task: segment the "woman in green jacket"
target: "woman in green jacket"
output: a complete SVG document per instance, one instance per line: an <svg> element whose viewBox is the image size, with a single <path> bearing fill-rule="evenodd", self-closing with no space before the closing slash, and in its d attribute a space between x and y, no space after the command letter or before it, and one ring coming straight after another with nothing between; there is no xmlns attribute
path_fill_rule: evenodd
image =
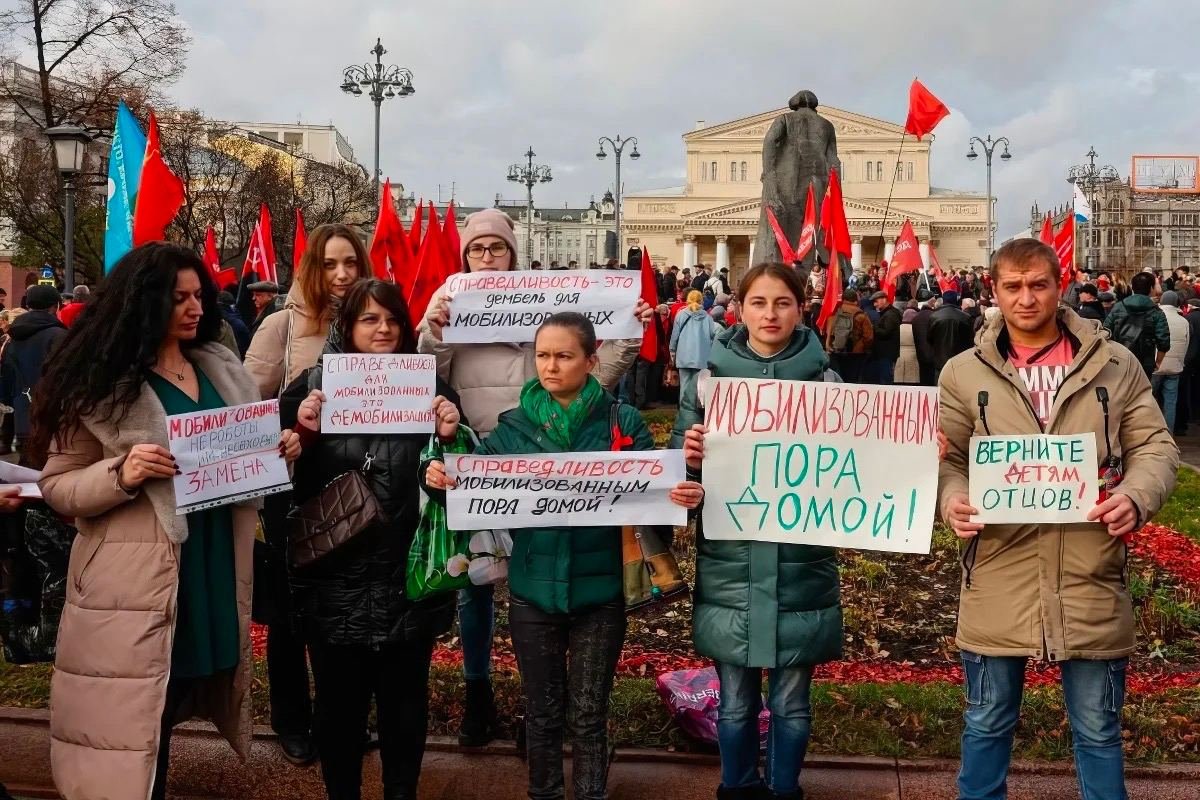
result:
<svg viewBox="0 0 1200 800"><path fill-rule="evenodd" d="M607 722L608 699L626 627L623 599L621 529L615 526L513 529L513 551L509 569L511 633L522 677L526 708L529 796L535 800L559 800L564 797L562 749L564 728L569 718L573 748L573 779L575 800L604 800L608 767ZM615 449L609 415L615 401L589 373L596 365L597 340L592 323L576 312L551 315L539 329L534 343L537 378L524 385L518 407L501 415L497 426L476 452L480 454L518 454L609 451ZM620 437L633 443L626 450L652 450L653 438L636 408L621 405L617 417ZM682 482L671 493L672 502L690 509L697 508L704 494L698 482ZM434 491L452 486L440 461L432 461L426 473L426 484Z"/></svg>
<svg viewBox="0 0 1200 800"><path fill-rule="evenodd" d="M764 797L802 799L799 777L811 726L809 691L814 665L840 657L842 628L837 562L834 548L755 541L711 541L699 536L693 622L696 652L715 660L721 687L718 728L723 780L717 798L753 800ZM816 333L802 325L803 286L793 269L771 262L751 268L739 287L744 322L717 336L708 364L712 376L820 381L829 363ZM765 777L758 769L759 737L757 719L761 709L762 669L769 671L768 706L771 712ZM684 447L690 477L699 478L706 430L697 423L687 430Z"/></svg>

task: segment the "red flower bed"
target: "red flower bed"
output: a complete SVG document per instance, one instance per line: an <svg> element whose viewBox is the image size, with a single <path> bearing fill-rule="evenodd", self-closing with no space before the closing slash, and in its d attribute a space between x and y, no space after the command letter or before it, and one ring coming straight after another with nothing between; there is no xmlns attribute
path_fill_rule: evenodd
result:
<svg viewBox="0 0 1200 800"><path fill-rule="evenodd" d="M1200 589L1200 546L1188 537L1172 529L1154 524L1147 524L1131 538L1131 551L1138 556L1149 560L1189 588Z"/></svg>

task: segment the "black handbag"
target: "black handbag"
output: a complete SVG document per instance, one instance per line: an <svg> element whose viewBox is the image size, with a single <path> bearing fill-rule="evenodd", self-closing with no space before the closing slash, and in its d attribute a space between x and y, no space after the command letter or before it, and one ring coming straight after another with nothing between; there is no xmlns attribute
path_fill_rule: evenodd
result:
<svg viewBox="0 0 1200 800"><path fill-rule="evenodd" d="M0 554L3 565L0 569L0 635L5 659L14 664L53 662L55 655L59 622L65 602L67 574L71 546L77 533L75 528L58 517L44 504L34 503L3 519L7 528L4 552Z"/></svg>
<svg viewBox="0 0 1200 800"><path fill-rule="evenodd" d="M324 487L318 494L290 512L288 518L289 540L289 560L294 569L303 570L343 547L364 530L382 521L384 517L381 505L369 486L363 472L370 470L370 456L362 471L353 470L340 475Z"/></svg>

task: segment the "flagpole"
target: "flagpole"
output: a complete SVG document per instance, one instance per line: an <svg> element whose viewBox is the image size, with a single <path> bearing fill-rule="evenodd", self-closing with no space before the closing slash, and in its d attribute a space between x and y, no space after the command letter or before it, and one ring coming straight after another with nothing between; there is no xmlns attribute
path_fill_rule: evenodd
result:
<svg viewBox="0 0 1200 800"><path fill-rule="evenodd" d="M879 243L876 250L874 261L878 264L880 255L880 250L883 246L885 234L887 217L890 210L890 203L893 195L896 179L907 131L903 131L897 155L896 164L893 168L891 186L885 207L885 211L881 223L881 230Z"/></svg>

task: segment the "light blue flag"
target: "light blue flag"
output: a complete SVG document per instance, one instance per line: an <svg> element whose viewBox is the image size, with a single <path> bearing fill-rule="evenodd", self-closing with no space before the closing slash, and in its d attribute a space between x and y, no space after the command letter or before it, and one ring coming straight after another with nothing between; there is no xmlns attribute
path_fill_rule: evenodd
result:
<svg viewBox="0 0 1200 800"><path fill-rule="evenodd" d="M108 168L108 196L105 241L105 274L111 271L116 262L133 248L133 213L147 144L146 137L135 118L124 102L120 101L115 123Z"/></svg>

